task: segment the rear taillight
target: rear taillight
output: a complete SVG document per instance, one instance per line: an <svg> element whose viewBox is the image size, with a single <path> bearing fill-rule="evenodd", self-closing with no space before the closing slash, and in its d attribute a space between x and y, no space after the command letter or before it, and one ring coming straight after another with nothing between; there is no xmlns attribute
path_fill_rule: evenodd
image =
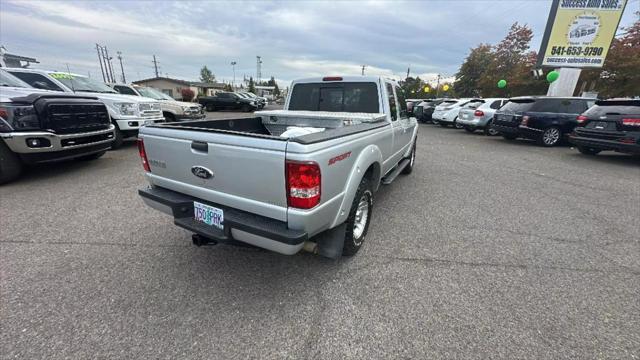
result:
<svg viewBox="0 0 640 360"><path fill-rule="evenodd" d="M321 174L319 165L314 162L308 162L286 161L286 174L287 198L288 206L301 209L309 209L319 204L321 195Z"/></svg>
<svg viewBox="0 0 640 360"><path fill-rule="evenodd" d="M640 127L640 118L625 118L627 119L622 119L622 125L625 126L636 126Z"/></svg>
<svg viewBox="0 0 640 360"><path fill-rule="evenodd" d="M482 117L484 116L484 112L480 110L475 110L474 115L476 117Z"/></svg>
<svg viewBox="0 0 640 360"><path fill-rule="evenodd" d="M151 172L150 168L145 149L143 139L138 139L137 142L139 153L142 163L143 167L146 172Z"/></svg>
<svg viewBox="0 0 640 360"><path fill-rule="evenodd" d="M323 77L322 81L341 81L344 79L341 77L333 76L335 77Z"/></svg>
<svg viewBox="0 0 640 360"><path fill-rule="evenodd" d="M523 116L521 121L521 125L526 126L528 125L528 122L530 118L528 118L530 117L526 115L524 116Z"/></svg>
<svg viewBox="0 0 640 360"><path fill-rule="evenodd" d="M588 119L587 117L583 115L578 115L580 116L577 116L576 120L579 125L584 125L585 123Z"/></svg>

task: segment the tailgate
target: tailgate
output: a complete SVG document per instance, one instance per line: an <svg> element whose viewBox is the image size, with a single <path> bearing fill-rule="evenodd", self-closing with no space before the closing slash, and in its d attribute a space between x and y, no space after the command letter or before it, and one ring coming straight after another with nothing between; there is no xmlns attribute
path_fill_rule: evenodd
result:
<svg viewBox="0 0 640 360"><path fill-rule="evenodd" d="M147 174L148 180L155 185L208 201L286 222L287 207L285 187L285 157L287 141L242 135L206 132L199 131L149 127L143 129L140 137L144 139L145 148L152 172Z"/></svg>

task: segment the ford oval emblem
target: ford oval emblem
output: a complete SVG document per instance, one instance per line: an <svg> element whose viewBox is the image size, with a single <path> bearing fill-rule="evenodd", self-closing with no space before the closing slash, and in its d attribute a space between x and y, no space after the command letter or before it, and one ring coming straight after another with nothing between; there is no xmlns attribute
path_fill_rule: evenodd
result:
<svg viewBox="0 0 640 360"><path fill-rule="evenodd" d="M191 168L191 172L196 176L200 178L206 179L213 178L214 175L212 171L204 167L200 166L194 166Z"/></svg>

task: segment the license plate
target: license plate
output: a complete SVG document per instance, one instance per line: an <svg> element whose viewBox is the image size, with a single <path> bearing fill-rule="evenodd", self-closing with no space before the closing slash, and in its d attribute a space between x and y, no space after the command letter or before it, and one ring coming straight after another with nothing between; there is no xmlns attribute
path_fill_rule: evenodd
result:
<svg viewBox="0 0 640 360"><path fill-rule="evenodd" d="M223 230L224 228L224 215L223 210L207 205L198 202L194 202L194 218L195 220L217 228Z"/></svg>

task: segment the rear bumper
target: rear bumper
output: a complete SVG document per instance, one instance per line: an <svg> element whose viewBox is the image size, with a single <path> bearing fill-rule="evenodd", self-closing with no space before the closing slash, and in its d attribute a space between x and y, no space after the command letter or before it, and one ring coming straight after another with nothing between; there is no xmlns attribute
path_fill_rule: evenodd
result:
<svg viewBox="0 0 640 360"><path fill-rule="evenodd" d="M462 125L469 126L477 128L484 128L486 125L489 119L474 118L472 119L462 119L458 118L457 123L461 124Z"/></svg>
<svg viewBox="0 0 640 360"><path fill-rule="evenodd" d="M82 149L97 145L104 145L109 148L114 138L114 132L115 126L111 124L108 129L89 132L70 134L57 134L49 132L40 131L34 132L20 132L2 133L0 136L12 151L19 154L29 154L60 153L71 150L82 153ZM28 146L27 139L35 139L49 140L50 145L48 146L34 148Z"/></svg>
<svg viewBox="0 0 640 360"><path fill-rule="evenodd" d="M611 151L615 151L624 153L635 154L640 154L640 144L628 144L622 143L615 141L571 135L570 134L569 139L570 143L575 144L573 145L599 149L597 150Z"/></svg>
<svg viewBox="0 0 640 360"><path fill-rule="evenodd" d="M286 222L280 221L213 203L166 189L158 187L148 187L138 191L143 200L148 206L172 216L176 225L205 237L213 239L223 243L232 240L240 241L286 255L292 255L300 251L309 235L304 231L288 229ZM193 201L197 201L224 210L224 230L220 230L194 220Z"/></svg>

